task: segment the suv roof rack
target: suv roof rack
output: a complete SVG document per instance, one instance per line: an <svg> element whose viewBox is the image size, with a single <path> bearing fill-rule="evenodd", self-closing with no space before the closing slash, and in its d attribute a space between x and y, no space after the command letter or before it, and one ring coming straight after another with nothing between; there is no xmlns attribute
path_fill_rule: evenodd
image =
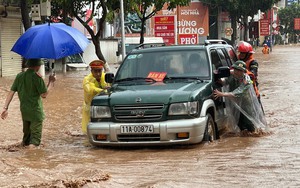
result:
<svg viewBox="0 0 300 188"><path fill-rule="evenodd" d="M212 39L214 40L205 40L204 42L205 46L212 44L229 44L224 40Z"/></svg>
<svg viewBox="0 0 300 188"><path fill-rule="evenodd" d="M161 46L165 46L165 43L145 43L141 44L134 48L136 49L145 48L146 47L147 48Z"/></svg>

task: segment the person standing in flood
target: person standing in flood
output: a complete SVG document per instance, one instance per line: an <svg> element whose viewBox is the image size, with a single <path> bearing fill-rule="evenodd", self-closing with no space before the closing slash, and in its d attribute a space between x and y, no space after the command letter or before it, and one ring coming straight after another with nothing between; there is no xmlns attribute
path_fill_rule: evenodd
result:
<svg viewBox="0 0 300 188"><path fill-rule="evenodd" d="M270 52L270 50L267 44L263 44L263 46L262 53L265 54L269 54Z"/></svg>
<svg viewBox="0 0 300 188"><path fill-rule="evenodd" d="M82 132L86 134L87 132L87 126L90 120L90 108L92 99L97 95L102 93L105 94L107 93L107 89L109 88L108 84L105 82L104 63L102 60L93 60L89 65L91 69L91 73L84 78L83 81L84 98L82 114Z"/></svg>
<svg viewBox="0 0 300 188"><path fill-rule="evenodd" d="M246 65L243 61L239 60L233 64L231 74L226 80L219 80L223 86L228 85L228 92L222 92L216 89L213 94L214 95L214 99L218 99L220 97L225 97L229 99L233 105L227 105L228 110L234 110L229 108L229 106L234 106L235 110L235 113L227 113L233 115L234 114L235 121L243 134L253 133L259 128L264 128L266 125L264 114L253 87L252 81L247 73Z"/></svg>
<svg viewBox="0 0 300 188"><path fill-rule="evenodd" d="M14 95L17 91L20 102L20 109L22 117L23 125L23 138L22 145L27 147L31 149L35 148L40 145L41 141L42 133L43 121L45 117L43 109L42 98L46 98L56 79L55 75L50 75L49 78L48 84L46 85L41 75L37 74L43 62L39 59L28 59L26 63L28 69L24 72L19 73L16 77L11 87L11 91L8 93L3 109L1 113L1 118L5 120L8 116L8 111L9 107Z"/></svg>
<svg viewBox="0 0 300 188"><path fill-rule="evenodd" d="M251 44L247 43L248 42L241 41L238 46L238 53L239 51L238 59L244 61L246 64L246 69L251 72L252 72L254 76L255 77L251 78L255 83L256 81L256 86L258 86L258 78L257 80L258 74L258 63L255 59L253 55L256 52L254 52L252 47Z"/></svg>
<svg viewBox="0 0 300 188"><path fill-rule="evenodd" d="M258 80L258 64L257 60L253 57L254 52L252 47L251 44L247 43L248 42L241 41L238 46L239 56L238 54L238 59L241 60L246 63L246 67L247 73L250 77L253 83L253 86L255 90L257 97L261 105L261 103L260 96L258 86L259 85ZM263 108L262 104L261 107Z"/></svg>

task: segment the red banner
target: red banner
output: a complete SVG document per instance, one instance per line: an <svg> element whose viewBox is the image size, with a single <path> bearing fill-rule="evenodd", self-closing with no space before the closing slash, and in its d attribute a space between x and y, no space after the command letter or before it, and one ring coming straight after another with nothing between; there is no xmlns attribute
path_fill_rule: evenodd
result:
<svg viewBox="0 0 300 188"><path fill-rule="evenodd" d="M191 2L188 6L182 7L178 7L178 34L196 34L200 36L208 36L209 32L209 11L207 6L203 5L203 3L199 2Z"/></svg>
<svg viewBox="0 0 300 188"><path fill-rule="evenodd" d="M294 30L300 30L300 18L294 18Z"/></svg>
<svg viewBox="0 0 300 188"><path fill-rule="evenodd" d="M151 78L155 80L156 81L160 82L163 81L163 80L167 74L166 72L150 72L147 77L147 78Z"/></svg>
<svg viewBox="0 0 300 188"><path fill-rule="evenodd" d="M175 19L174 16L155 16L154 19L155 24L162 25L173 24L175 23Z"/></svg>
<svg viewBox="0 0 300 188"><path fill-rule="evenodd" d="M179 7L169 10L167 8L167 2L164 6L162 10L157 12L156 17L173 16L177 16L174 19L175 25L174 23L175 29L174 27L175 33L175 39L168 38L164 38L164 41L168 44L175 44L176 40L178 44L183 43L187 43L194 42L197 37L197 42L199 42L199 36L209 36L209 12L208 7L201 2L192 2L187 6L183 7ZM164 29L156 25L151 28L155 28L155 32L160 32ZM171 30L171 25L163 28ZM175 42L171 43L165 41L173 41ZM154 18L152 23L155 24ZM155 23L158 23L157 19ZM163 23L161 20L159 22ZM166 25L166 21L165 22Z"/></svg>
<svg viewBox="0 0 300 188"><path fill-rule="evenodd" d="M163 32L155 32L155 37L175 37L175 32L173 31L166 31L168 32L165 31Z"/></svg>
<svg viewBox="0 0 300 188"><path fill-rule="evenodd" d="M169 45L174 44L175 44L175 37L171 37L167 38L168 37L163 37L164 43L167 44L171 44Z"/></svg>
<svg viewBox="0 0 300 188"><path fill-rule="evenodd" d="M170 30L174 31L175 27L174 25L155 25L155 31L170 31Z"/></svg>
<svg viewBox="0 0 300 188"><path fill-rule="evenodd" d="M175 17L173 16L155 16L154 19L154 33L155 37L162 37L164 41L167 45L171 45L175 44Z"/></svg>
<svg viewBox="0 0 300 188"><path fill-rule="evenodd" d="M196 34L180 34L179 37L179 44L198 44L198 35Z"/></svg>
<svg viewBox="0 0 300 188"><path fill-rule="evenodd" d="M262 36L266 36L270 35L270 26L269 19L261 19L260 22L260 35Z"/></svg>

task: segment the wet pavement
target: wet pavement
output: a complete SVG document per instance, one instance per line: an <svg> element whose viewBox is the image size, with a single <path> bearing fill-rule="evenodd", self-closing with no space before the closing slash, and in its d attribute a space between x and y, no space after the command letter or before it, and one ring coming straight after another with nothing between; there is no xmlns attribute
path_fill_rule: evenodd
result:
<svg viewBox="0 0 300 188"><path fill-rule="evenodd" d="M243 137L227 134L222 135L220 140L210 143L205 143L189 146L126 148L97 148L90 146L86 137L81 134L81 108L83 97L82 80L88 71L72 72L65 74L57 73L57 81L54 88L44 101L44 107L47 118L44 123L41 149L31 150L25 149L19 146L22 136L22 126L17 95L16 94L9 108L9 117L5 121L0 119L1 132L0 141L0 187L102 187L106 188L131 187L151 188L174 187L300 187L300 140L299 136L300 130L300 84L299 72L300 46L276 46L270 55L262 55L260 47L255 55L259 63L259 85L270 134L256 137ZM0 78L0 106L4 105L4 101L14 78Z"/></svg>

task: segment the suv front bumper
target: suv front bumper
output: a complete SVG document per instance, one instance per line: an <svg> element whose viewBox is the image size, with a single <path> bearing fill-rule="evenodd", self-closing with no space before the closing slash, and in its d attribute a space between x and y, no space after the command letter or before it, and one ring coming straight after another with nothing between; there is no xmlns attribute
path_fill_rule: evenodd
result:
<svg viewBox="0 0 300 188"><path fill-rule="evenodd" d="M177 120L171 120L162 122L134 123L125 123L103 122L90 122L87 129L87 133L91 144L97 146L129 145L134 145L138 146L149 145L159 145L182 144L193 144L201 142L203 139L204 134L207 121L207 117L198 117L200 118ZM128 125L132 126L137 125L149 125L149 124L153 125L154 129L153 133L121 133L121 125ZM178 133L188 133L188 138L178 138ZM105 135L106 139L97 140L97 135Z"/></svg>

